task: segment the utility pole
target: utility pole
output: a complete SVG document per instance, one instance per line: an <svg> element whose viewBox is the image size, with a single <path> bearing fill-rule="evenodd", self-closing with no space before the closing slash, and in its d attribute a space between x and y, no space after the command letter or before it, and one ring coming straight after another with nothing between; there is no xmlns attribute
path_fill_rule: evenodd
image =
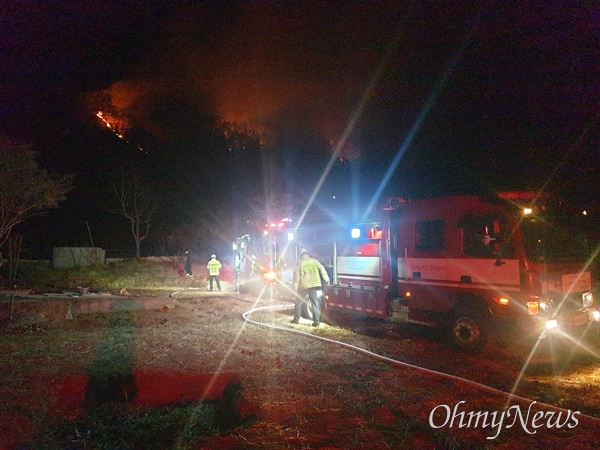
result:
<svg viewBox="0 0 600 450"><path fill-rule="evenodd" d="M92 248L93 247L95 247L93 241L89 225L90 224L86 221L83 222L86 224L90 240Z"/></svg>

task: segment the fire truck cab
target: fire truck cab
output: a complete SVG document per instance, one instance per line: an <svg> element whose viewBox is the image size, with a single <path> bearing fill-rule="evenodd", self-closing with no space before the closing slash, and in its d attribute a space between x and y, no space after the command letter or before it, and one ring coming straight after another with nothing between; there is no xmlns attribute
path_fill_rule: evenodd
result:
<svg viewBox="0 0 600 450"><path fill-rule="evenodd" d="M443 326L454 345L465 350L480 350L487 341L489 324L500 319L514 320L526 331L542 337L551 332L568 332L572 328L589 326L592 321L600 318L595 302L585 238L569 229L568 217L556 215L550 200L527 192L511 192L488 198L476 196L455 196L407 201L393 198L383 212L380 222L354 230L351 237L332 244L333 285L326 287L326 303L328 310L376 317L398 322L406 321Z"/></svg>

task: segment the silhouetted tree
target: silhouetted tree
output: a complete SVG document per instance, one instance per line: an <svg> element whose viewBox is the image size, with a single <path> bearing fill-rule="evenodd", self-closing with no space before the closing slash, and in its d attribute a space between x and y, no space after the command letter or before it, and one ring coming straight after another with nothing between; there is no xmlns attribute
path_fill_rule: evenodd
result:
<svg viewBox="0 0 600 450"><path fill-rule="evenodd" d="M135 242L136 252L136 257L140 258L141 254L140 250L142 241L147 238L152 225L159 202L157 195L157 187L149 178L145 177L137 170L124 170L112 176L110 180L110 188L112 192L112 203L106 208L111 212L125 217L130 222L130 229Z"/></svg>
<svg viewBox="0 0 600 450"><path fill-rule="evenodd" d="M50 174L44 169L39 166L36 152L28 145L21 143L14 142L4 137L0 137L0 248L6 243L15 225L20 223L35 215L43 213L46 209L58 207L60 201L64 200L67 194L72 188L72 176L57 176Z"/></svg>

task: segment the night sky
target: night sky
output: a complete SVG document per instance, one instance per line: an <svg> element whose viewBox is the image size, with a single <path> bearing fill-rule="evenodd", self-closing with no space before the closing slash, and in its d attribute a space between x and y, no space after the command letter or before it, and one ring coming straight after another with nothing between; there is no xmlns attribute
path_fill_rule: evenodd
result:
<svg viewBox="0 0 600 450"><path fill-rule="evenodd" d="M451 193L523 189L555 191L580 201L593 212L598 209L600 52L600 6L590 1L477 2L469 1L241 1L237 2L133 1L40 2L2 0L0 15L0 133L35 146L43 164L51 170L77 173L76 188L62 208L31 222L20 231L45 230L26 240L30 245L88 245L88 223L98 246L118 247L118 218L107 219L102 207L102 180L114 167L129 164L151 168L169 201L163 212L163 226L241 213L250 199L275 190L308 199L328 166L329 170L315 201L324 207L359 206L387 196L418 197ZM242 148L230 153L211 127L222 120L259 134L272 150L268 152ZM124 137L119 140L96 115L99 110Z"/></svg>

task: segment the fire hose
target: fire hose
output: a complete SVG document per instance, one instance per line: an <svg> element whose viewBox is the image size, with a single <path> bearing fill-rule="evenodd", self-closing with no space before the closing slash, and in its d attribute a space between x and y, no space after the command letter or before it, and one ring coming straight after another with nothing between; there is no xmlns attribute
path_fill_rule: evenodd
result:
<svg viewBox="0 0 600 450"><path fill-rule="evenodd" d="M449 380L453 382L466 385L497 395L499 395L507 399L507 405L516 400L522 402L531 404L534 400L511 393L468 379L446 373L437 371L387 357L357 346L311 333L299 330L261 322L252 319L251 316L254 312L287 308L295 306L291 303L286 303L252 308L241 315L246 322L256 325L272 329L304 336L346 348L374 359L380 361L387 363L393 366L407 368L421 372L433 377ZM566 409L535 400L538 405L557 411L568 412ZM579 413L580 416L596 421L600 422L600 418Z"/></svg>

